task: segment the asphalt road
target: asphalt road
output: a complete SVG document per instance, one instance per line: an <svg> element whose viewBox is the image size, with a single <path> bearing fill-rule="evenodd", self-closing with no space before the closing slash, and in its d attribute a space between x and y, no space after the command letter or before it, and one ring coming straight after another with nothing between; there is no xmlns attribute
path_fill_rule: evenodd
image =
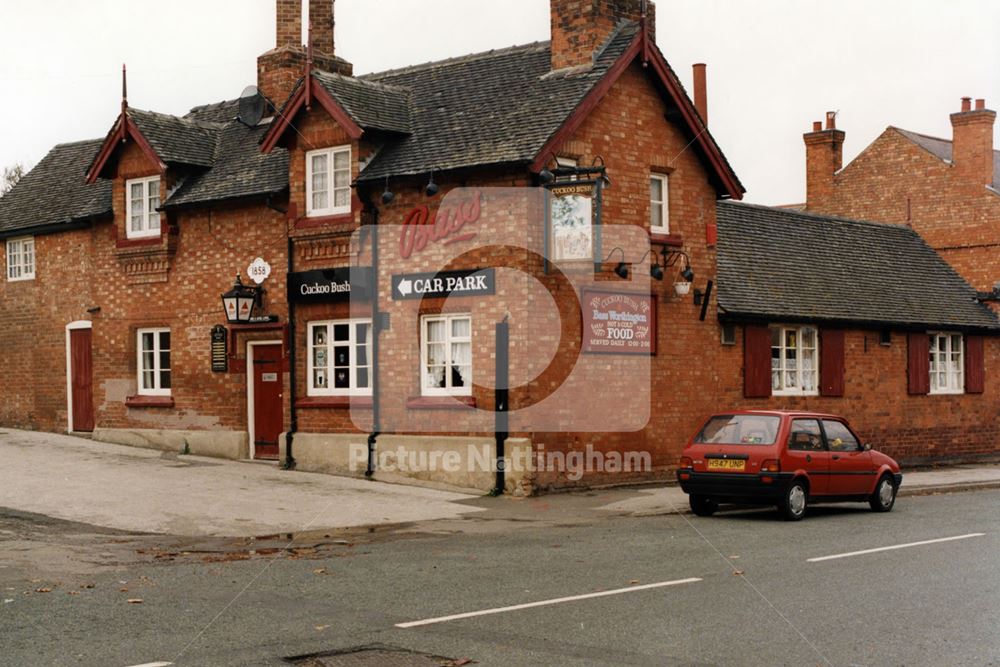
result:
<svg viewBox="0 0 1000 667"><path fill-rule="evenodd" d="M708 519L677 515L514 526L456 534L455 524L429 524L370 534L318 536L287 551L271 552L278 540L253 545L133 536L25 516L0 515L0 665L88 665L112 667L162 662L177 665L287 665L283 658L373 646L502 665L1000 665L1000 490L982 491L900 499L893 513L878 516L859 504L814 508L803 523L782 523L772 510L729 511ZM964 538L813 562L814 558L951 537ZM506 607L514 609L405 627L399 625ZM397 664L442 664L441 660L418 661L412 653ZM325 664L357 664L342 656ZM369 654L370 664L390 664Z"/></svg>

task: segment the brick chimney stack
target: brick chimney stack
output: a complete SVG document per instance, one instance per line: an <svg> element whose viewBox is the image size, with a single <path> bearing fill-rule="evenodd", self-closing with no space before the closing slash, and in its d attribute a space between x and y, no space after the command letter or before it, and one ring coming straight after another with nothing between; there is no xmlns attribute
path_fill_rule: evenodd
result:
<svg viewBox="0 0 1000 667"><path fill-rule="evenodd" d="M646 12L646 23L650 36L655 36L655 6L651 0L564 0L550 0L551 30L551 59L552 71L574 67L588 67L592 65L594 53L604 42L621 20L641 21L644 4Z"/></svg>
<svg viewBox="0 0 1000 667"><path fill-rule="evenodd" d="M961 111L950 115L953 133L952 164L956 177L974 186L992 185L994 177L993 137L996 112L986 108L985 99L977 99L973 110L970 98L962 98Z"/></svg>
<svg viewBox="0 0 1000 667"><path fill-rule="evenodd" d="M708 108L707 87L706 64L702 63L693 64L693 82L694 104L706 127L708 123Z"/></svg>
<svg viewBox="0 0 1000 667"><path fill-rule="evenodd" d="M258 58L258 89L279 108L294 89L296 82L304 75L306 60L306 41L308 36L303 34L302 5L303 0L275 0L276 42L274 48ZM334 43L334 0L309 0L308 19L311 26L314 54L314 67L320 70L352 76L353 68L349 62L335 56Z"/></svg>
<svg viewBox="0 0 1000 667"><path fill-rule="evenodd" d="M831 111L826 113L826 126L824 130L821 122L814 123L812 132L807 133L803 136L806 147L806 203L807 209L821 208L833 193L835 173L843 167L843 145L846 135L843 131L836 129L836 113Z"/></svg>

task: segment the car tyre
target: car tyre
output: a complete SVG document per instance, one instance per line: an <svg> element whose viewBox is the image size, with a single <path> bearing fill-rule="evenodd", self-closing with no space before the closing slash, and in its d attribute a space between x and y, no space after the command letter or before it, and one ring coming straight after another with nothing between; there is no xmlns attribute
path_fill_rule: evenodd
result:
<svg viewBox="0 0 1000 667"><path fill-rule="evenodd" d="M869 500L870 508L876 512L887 512L891 511L894 505L898 489L896 487L893 480L890 475L883 475L878 482L872 495Z"/></svg>
<svg viewBox="0 0 1000 667"><path fill-rule="evenodd" d="M706 517L711 516L718 510L718 502L712 498L703 495L693 494L689 497L690 508L696 516Z"/></svg>
<svg viewBox="0 0 1000 667"><path fill-rule="evenodd" d="M781 501L778 505L778 510L786 521L796 521L800 520L804 517L808 500L808 490L804 481L800 480L795 480L790 483L783 496Z"/></svg>

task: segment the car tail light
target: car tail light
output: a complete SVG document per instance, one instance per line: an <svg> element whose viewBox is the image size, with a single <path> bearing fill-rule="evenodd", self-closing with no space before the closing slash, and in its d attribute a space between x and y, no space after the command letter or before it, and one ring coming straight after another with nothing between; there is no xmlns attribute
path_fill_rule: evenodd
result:
<svg viewBox="0 0 1000 667"><path fill-rule="evenodd" d="M691 458L685 456L680 458L679 468L693 468L693 462Z"/></svg>
<svg viewBox="0 0 1000 667"><path fill-rule="evenodd" d="M780 472L781 468L780 465L780 461L772 459L773 460L766 460L762 463L761 468L761 472L774 473Z"/></svg>

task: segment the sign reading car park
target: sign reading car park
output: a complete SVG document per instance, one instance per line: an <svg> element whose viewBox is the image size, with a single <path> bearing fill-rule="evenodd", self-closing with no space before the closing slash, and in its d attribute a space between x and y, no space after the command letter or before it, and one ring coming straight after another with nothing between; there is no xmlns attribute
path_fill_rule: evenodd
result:
<svg viewBox="0 0 1000 667"><path fill-rule="evenodd" d="M495 294L495 270L491 268L474 270L446 271L434 273L422 273L392 275L392 299L397 300L446 297L453 296L474 296Z"/></svg>

